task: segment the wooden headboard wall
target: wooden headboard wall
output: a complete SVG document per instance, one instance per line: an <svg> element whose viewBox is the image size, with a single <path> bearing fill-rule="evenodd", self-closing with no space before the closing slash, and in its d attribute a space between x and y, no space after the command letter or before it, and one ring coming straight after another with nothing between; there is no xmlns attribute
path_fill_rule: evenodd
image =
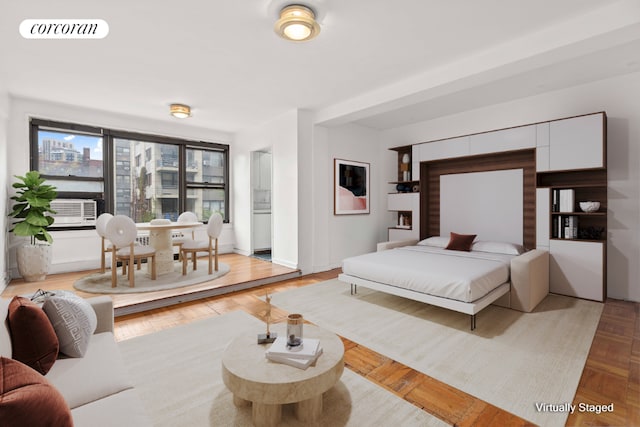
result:
<svg viewBox="0 0 640 427"><path fill-rule="evenodd" d="M523 169L523 243L526 249L536 248L536 180L535 149L530 149L440 160L420 162L420 169L420 239L440 235L440 176L450 174L511 169ZM464 201L461 199L461 208L464 208Z"/></svg>

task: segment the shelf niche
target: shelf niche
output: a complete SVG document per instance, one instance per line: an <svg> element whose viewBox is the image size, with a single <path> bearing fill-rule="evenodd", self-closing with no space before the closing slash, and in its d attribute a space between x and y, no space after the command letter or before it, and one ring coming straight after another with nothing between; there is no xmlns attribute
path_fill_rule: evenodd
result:
<svg viewBox="0 0 640 427"><path fill-rule="evenodd" d="M555 222L559 216L575 216L578 220L578 238L571 239L552 237L551 240L571 240L605 242L607 234L607 174L606 169L586 169L576 170L538 173L536 179L538 188L549 188L549 206L553 207L553 196L554 190L573 189L575 194L573 212L562 212L550 210L550 236L554 236L553 229ZM601 203L597 212L583 212L578 204L584 201L593 201Z"/></svg>

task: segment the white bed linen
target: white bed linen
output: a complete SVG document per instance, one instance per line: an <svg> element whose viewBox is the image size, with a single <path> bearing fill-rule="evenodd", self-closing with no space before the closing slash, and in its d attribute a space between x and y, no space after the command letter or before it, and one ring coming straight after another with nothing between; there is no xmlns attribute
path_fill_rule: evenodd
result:
<svg viewBox="0 0 640 427"><path fill-rule="evenodd" d="M515 257L511 255L477 252L452 251L440 248L421 246L409 246L366 254L345 259L342 268L345 274L422 293L467 302L475 301L509 280L510 260Z"/></svg>

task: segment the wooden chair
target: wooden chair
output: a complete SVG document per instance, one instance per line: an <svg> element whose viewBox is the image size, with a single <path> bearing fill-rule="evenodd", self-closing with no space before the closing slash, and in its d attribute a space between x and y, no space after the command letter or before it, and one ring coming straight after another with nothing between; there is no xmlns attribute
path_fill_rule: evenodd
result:
<svg viewBox="0 0 640 427"><path fill-rule="evenodd" d="M218 271L218 238L222 230L223 220L222 216L218 213L214 213L209 219L207 227L208 241L187 241L182 244L180 250L180 256L182 260L182 274L186 276L187 272L188 254L191 254L191 257L194 271L197 270L197 252L207 252L209 261L209 267L208 274L212 274L213 270Z"/></svg>
<svg viewBox="0 0 640 427"><path fill-rule="evenodd" d="M181 253L180 249L185 242L195 240L195 231L193 228L191 231L191 237L186 236L181 233L181 237L176 237L172 239L172 246L178 246L178 250L179 260L181 259ZM196 214L189 211L185 211L178 216L177 223L195 223L199 221Z"/></svg>
<svg viewBox="0 0 640 427"><path fill-rule="evenodd" d="M113 245L115 253L112 257L112 287L117 287L117 261L123 262L123 274L125 274L128 266L129 286L135 287L135 270L134 266L137 260L140 263L142 259L151 260L151 279L156 280L156 267L155 256L156 252L153 247L144 245L136 245L135 240L137 236L137 229L133 220L127 216L121 215L116 215L108 223L106 229L106 235Z"/></svg>
<svg viewBox="0 0 640 427"><path fill-rule="evenodd" d="M108 223L113 217L113 215L109 213L103 213L97 218L96 223L96 231L101 238L101 263L100 272L103 273L106 271L106 254L113 252L113 247L111 243L107 242L106 233L106 227Z"/></svg>

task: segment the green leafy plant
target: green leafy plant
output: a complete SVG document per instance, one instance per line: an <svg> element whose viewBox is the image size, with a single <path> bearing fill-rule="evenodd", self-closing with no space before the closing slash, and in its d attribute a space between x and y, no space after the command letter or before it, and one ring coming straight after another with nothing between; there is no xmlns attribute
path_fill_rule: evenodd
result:
<svg viewBox="0 0 640 427"><path fill-rule="evenodd" d="M44 184L45 179L40 177L39 171L29 171L23 176L14 175L20 181L13 183L13 188L17 188L17 194L11 198L15 203L9 216L15 218L14 227L11 231L18 236L27 236L31 238L31 243L35 244L37 240L52 243L53 241L52 237L47 230L50 225L54 223L54 218L48 214L55 214L56 212L51 209L51 203L57 196L56 187Z"/></svg>

